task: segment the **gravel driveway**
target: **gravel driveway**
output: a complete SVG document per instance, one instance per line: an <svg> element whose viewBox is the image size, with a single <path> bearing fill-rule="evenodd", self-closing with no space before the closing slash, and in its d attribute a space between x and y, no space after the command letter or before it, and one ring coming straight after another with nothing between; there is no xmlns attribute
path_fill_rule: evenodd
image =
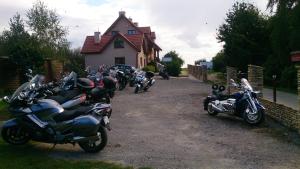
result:
<svg viewBox="0 0 300 169"><path fill-rule="evenodd" d="M276 169L289 168L300 168L300 148L293 143L280 139L265 131L268 130L266 126L260 127L250 127L241 120L224 115L219 115L216 117L209 116L203 109L202 100L210 91L210 86L193 79L187 78L176 78L168 81L157 79L157 83L147 93L133 94L133 88L128 88L124 91L118 92L113 100L113 112L111 120L112 131L108 132L109 136L108 146L101 152L97 154L88 154L81 151L78 146L74 148L68 145L58 146L54 150L50 152L51 156L81 159L100 160L119 162L137 167L146 166L165 169L200 169L206 169L217 168L232 169L237 168L248 169L261 168L265 169L272 168Z"/></svg>

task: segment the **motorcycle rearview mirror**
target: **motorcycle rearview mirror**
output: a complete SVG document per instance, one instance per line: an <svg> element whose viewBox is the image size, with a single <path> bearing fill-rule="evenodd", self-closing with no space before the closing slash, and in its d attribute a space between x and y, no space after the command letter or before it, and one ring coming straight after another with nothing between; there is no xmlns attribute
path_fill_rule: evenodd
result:
<svg viewBox="0 0 300 169"><path fill-rule="evenodd" d="M32 72L32 69L28 69L28 73L31 74L32 74L33 70Z"/></svg>
<svg viewBox="0 0 300 169"><path fill-rule="evenodd" d="M4 96L3 99L5 102L9 103L9 99L10 100L8 96Z"/></svg>

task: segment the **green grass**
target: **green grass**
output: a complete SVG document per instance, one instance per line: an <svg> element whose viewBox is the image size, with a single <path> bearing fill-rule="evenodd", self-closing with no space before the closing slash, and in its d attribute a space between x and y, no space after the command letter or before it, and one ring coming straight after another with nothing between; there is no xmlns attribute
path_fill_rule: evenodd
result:
<svg viewBox="0 0 300 169"><path fill-rule="evenodd" d="M6 103L2 101L0 101L0 121L8 120L10 118L10 114L7 109L8 106L7 103Z"/></svg>
<svg viewBox="0 0 300 169"><path fill-rule="evenodd" d="M187 68L182 68L181 71L180 76L188 76L188 72Z"/></svg>
<svg viewBox="0 0 300 169"><path fill-rule="evenodd" d="M15 146L9 145L5 143L0 139L0 168L7 169L133 169L133 167L128 167L117 164L105 162L98 161L78 160L55 159L50 157L46 155L46 150L43 151L37 148L36 148L34 144L30 144L22 146Z"/></svg>

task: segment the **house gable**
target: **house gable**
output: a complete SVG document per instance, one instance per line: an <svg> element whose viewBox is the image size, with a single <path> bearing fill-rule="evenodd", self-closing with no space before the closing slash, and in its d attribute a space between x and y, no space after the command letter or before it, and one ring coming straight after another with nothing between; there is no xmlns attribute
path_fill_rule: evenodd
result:
<svg viewBox="0 0 300 169"><path fill-rule="evenodd" d="M143 34L143 32L137 27L127 18L123 15L120 15L112 25L105 31L104 35L113 35L118 32L122 34L126 35L130 32L134 31L136 35L137 34Z"/></svg>

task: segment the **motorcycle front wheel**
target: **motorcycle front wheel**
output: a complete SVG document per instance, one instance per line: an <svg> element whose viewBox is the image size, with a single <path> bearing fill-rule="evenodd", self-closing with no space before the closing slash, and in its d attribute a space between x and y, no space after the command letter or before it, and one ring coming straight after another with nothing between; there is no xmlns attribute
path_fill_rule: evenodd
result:
<svg viewBox="0 0 300 169"><path fill-rule="evenodd" d="M208 114L212 116L215 116L219 113L213 109L212 104L210 101L207 106L207 110Z"/></svg>
<svg viewBox="0 0 300 169"><path fill-rule="evenodd" d="M245 122L251 125L258 125L264 121L265 117L265 113L263 109L259 109L256 113L253 113L249 107L248 108L248 105L244 111L243 118Z"/></svg>
<svg viewBox="0 0 300 169"><path fill-rule="evenodd" d="M2 137L4 141L10 144L15 145L23 145L27 143L30 139L30 136L28 132L27 132L22 128L18 126L14 126L12 127L4 127L1 132Z"/></svg>
<svg viewBox="0 0 300 169"><path fill-rule="evenodd" d="M78 143L81 148L86 152L91 153L96 153L102 150L103 150L107 143L107 133L104 127L100 126L97 133L99 137L99 140L95 141L88 141L80 142Z"/></svg>

